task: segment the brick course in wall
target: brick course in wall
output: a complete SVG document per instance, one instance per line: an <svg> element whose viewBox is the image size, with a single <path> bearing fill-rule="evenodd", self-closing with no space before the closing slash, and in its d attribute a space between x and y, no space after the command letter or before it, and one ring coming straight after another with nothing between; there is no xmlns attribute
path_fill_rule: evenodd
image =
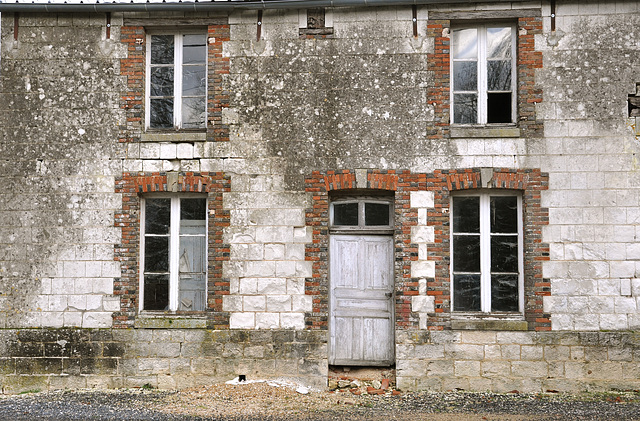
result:
<svg viewBox="0 0 640 421"><path fill-rule="evenodd" d="M120 297L120 310L113 315L114 327L125 328L133 326L139 306L139 293L140 223L140 198L143 194L157 192L195 192L208 194L208 239L207 324L212 328L229 328L229 314L222 311L222 296L229 294L229 281L222 277L222 262L229 259L230 250L228 244L223 243L223 229L230 224L230 214L228 210L223 210L222 193L230 191L230 179L222 173L195 173L187 172L177 174L177 186L168 185L168 177L166 173L126 173L116 180L116 193L122 193L122 210L115 214L115 225L122 229L122 242L115 246L115 260L121 263L122 277L114 279L114 294Z"/></svg>

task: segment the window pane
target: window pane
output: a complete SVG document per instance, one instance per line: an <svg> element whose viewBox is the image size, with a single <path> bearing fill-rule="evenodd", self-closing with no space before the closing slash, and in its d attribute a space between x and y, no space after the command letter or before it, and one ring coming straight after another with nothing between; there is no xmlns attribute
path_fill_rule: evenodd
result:
<svg viewBox="0 0 640 421"><path fill-rule="evenodd" d="M143 308L146 310L167 310L169 302L169 280L168 275L145 275L144 280L144 299Z"/></svg>
<svg viewBox="0 0 640 421"><path fill-rule="evenodd" d="M477 91L477 61L455 61L453 64L454 91Z"/></svg>
<svg viewBox="0 0 640 421"><path fill-rule="evenodd" d="M518 236L491 236L491 272L518 272Z"/></svg>
<svg viewBox="0 0 640 421"><path fill-rule="evenodd" d="M147 236L145 239L145 256L144 272L167 272L169 269L169 237L164 236L160 237L152 236Z"/></svg>
<svg viewBox="0 0 640 421"><path fill-rule="evenodd" d="M517 200L517 196L492 196L490 199L490 207L491 229L491 233L518 233L518 221Z"/></svg>
<svg viewBox="0 0 640 421"><path fill-rule="evenodd" d="M205 262L205 236L180 236L179 257L179 270L181 274L192 273L204 273L206 265Z"/></svg>
<svg viewBox="0 0 640 421"><path fill-rule="evenodd" d="M180 203L181 207L180 218L182 220L206 220L206 212L207 200L204 198L194 198L192 199L181 199Z"/></svg>
<svg viewBox="0 0 640 421"><path fill-rule="evenodd" d="M205 86L206 70L205 66L198 66L190 65L188 66L183 66L183 89L182 94L186 96L205 96Z"/></svg>
<svg viewBox="0 0 640 421"><path fill-rule="evenodd" d="M205 97L193 97L189 98L184 98L182 104L182 128L204 128L206 123Z"/></svg>
<svg viewBox="0 0 640 421"><path fill-rule="evenodd" d="M454 94L454 123L463 124L475 124L477 121L477 94Z"/></svg>
<svg viewBox="0 0 640 421"><path fill-rule="evenodd" d="M454 235L453 244L453 270L456 272L480 272L480 236L476 235Z"/></svg>
<svg viewBox="0 0 640 421"><path fill-rule="evenodd" d="M480 198L477 196L473 196L469 197L453 197L453 233L480 233L480 225L479 208Z"/></svg>
<svg viewBox="0 0 640 421"><path fill-rule="evenodd" d="M151 64L169 64L173 63L174 57L174 35L153 35L151 38Z"/></svg>
<svg viewBox="0 0 640 421"><path fill-rule="evenodd" d="M511 115L512 108L511 97L511 93L488 93L487 108L487 123L513 123Z"/></svg>
<svg viewBox="0 0 640 421"><path fill-rule="evenodd" d="M151 106L150 113L150 128L169 128L173 127L173 98L167 98L165 99L151 99L150 102Z"/></svg>
<svg viewBox="0 0 640 421"><path fill-rule="evenodd" d="M170 217L170 199L147 199L145 202L145 234L165 234L169 233Z"/></svg>
<svg viewBox="0 0 640 421"><path fill-rule="evenodd" d="M517 275L493 275L491 282L491 311L519 311L519 303L518 280Z"/></svg>
<svg viewBox="0 0 640 421"><path fill-rule="evenodd" d="M487 28L487 56L489 59L494 58L507 58L511 57L511 27L506 27L502 28Z"/></svg>
<svg viewBox="0 0 640 421"><path fill-rule="evenodd" d="M183 64L206 63L207 54L206 35L185 35L183 39Z"/></svg>
<svg viewBox="0 0 640 421"><path fill-rule="evenodd" d="M183 311L204 311L206 304L206 289L205 274L190 274L188 275L180 275L179 282L179 305L178 310Z"/></svg>
<svg viewBox="0 0 640 421"><path fill-rule="evenodd" d="M389 226L389 216L390 208L388 204L372 203L365 203L365 225L370 226Z"/></svg>
<svg viewBox="0 0 640 421"><path fill-rule="evenodd" d="M453 30L453 55L454 59L475 58L477 57L477 44L478 38L477 33L477 29L473 28L469 29Z"/></svg>
<svg viewBox="0 0 640 421"><path fill-rule="evenodd" d="M333 204L334 216L333 225L339 225L343 226L350 225L358 226L358 203L344 203L340 204Z"/></svg>
<svg viewBox="0 0 640 421"><path fill-rule="evenodd" d="M495 60L487 62L487 84L489 91L511 91L511 61L507 60Z"/></svg>
<svg viewBox="0 0 640 421"><path fill-rule="evenodd" d="M171 67L155 67L151 69L150 96L173 96L174 86L174 69Z"/></svg>
<svg viewBox="0 0 640 421"><path fill-rule="evenodd" d="M454 293L454 311L480 311L480 275L454 275L454 283L453 287Z"/></svg>

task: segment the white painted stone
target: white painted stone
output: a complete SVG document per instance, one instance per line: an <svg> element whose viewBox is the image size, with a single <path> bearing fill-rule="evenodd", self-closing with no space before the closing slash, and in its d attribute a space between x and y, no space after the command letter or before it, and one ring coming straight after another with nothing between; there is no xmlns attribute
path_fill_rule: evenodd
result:
<svg viewBox="0 0 640 421"><path fill-rule="evenodd" d="M597 281L598 283L598 291L599 295L609 295L620 296L620 279L602 279Z"/></svg>
<svg viewBox="0 0 640 421"><path fill-rule="evenodd" d="M308 312L312 311L313 307L313 297L309 295L295 295L291 297L291 307L293 312Z"/></svg>
<svg viewBox="0 0 640 421"><path fill-rule="evenodd" d="M243 296L243 310L246 312L266 311L266 301L265 296L259 295L253 296Z"/></svg>
<svg viewBox="0 0 640 421"><path fill-rule="evenodd" d="M256 313L255 318L255 327L258 329L277 329L281 326L279 324L280 322L280 318L278 313Z"/></svg>
<svg viewBox="0 0 640 421"><path fill-rule="evenodd" d="M63 273L65 277L83 277L86 275L85 266L85 262L77 261L64 261L63 264Z"/></svg>
<svg viewBox="0 0 640 421"><path fill-rule="evenodd" d="M272 277L276 275L276 262L272 261L248 261L245 265L245 275L249 277Z"/></svg>
<svg viewBox="0 0 640 421"><path fill-rule="evenodd" d="M75 311L67 311L63 313L63 327L82 327L82 317L83 313Z"/></svg>
<svg viewBox="0 0 640 421"><path fill-rule="evenodd" d="M305 292L305 278L287 278L286 282L287 284L287 288L286 293L292 295L303 295Z"/></svg>
<svg viewBox="0 0 640 421"><path fill-rule="evenodd" d="M553 296L547 296L543 297L543 311L547 313L555 313L568 313L567 304L567 297L560 297L551 295Z"/></svg>
<svg viewBox="0 0 640 421"><path fill-rule="evenodd" d="M280 313L280 327L286 329L290 328L297 329L305 329L304 318L304 313Z"/></svg>
<svg viewBox="0 0 640 421"><path fill-rule="evenodd" d="M575 330L582 331L582 330L591 331L600 329L600 316L596 314L588 314L590 315L574 316L574 326ZM552 322L553 320L553 314L552 316Z"/></svg>
<svg viewBox="0 0 640 421"><path fill-rule="evenodd" d="M177 146L177 158L180 159L193 159L194 154L193 153L193 144L189 143L178 143Z"/></svg>
<svg viewBox="0 0 640 421"><path fill-rule="evenodd" d="M613 296L589 296L588 299L588 309L590 313L594 314L611 313L615 313L615 301ZM567 298L571 300L571 297Z"/></svg>
<svg viewBox="0 0 640 421"><path fill-rule="evenodd" d="M256 229L256 242L268 243L277 242L283 243L293 241L293 228L286 226L257 226Z"/></svg>
<svg viewBox="0 0 640 421"><path fill-rule="evenodd" d="M120 263L118 262L102 262L102 277L119 277L121 276L121 272Z"/></svg>
<svg viewBox="0 0 640 421"><path fill-rule="evenodd" d="M90 284L91 288L91 292L95 294L100 294L109 295L113 294L114 288L114 282L112 278L92 278Z"/></svg>
<svg viewBox="0 0 640 421"><path fill-rule="evenodd" d="M239 278L239 293L244 295L247 294L258 294L258 278Z"/></svg>
<svg viewBox="0 0 640 421"><path fill-rule="evenodd" d="M640 279L638 278L634 278L629 281L631 281L631 285L632 295L638 297L640 297Z"/></svg>
<svg viewBox="0 0 640 421"><path fill-rule="evenodd" d="M418 224L421 225L426 225L427 223L427 218L428 212L426 208L419 208L418 211Z"/></svg>
<svg viewBox="0 0 640 421"><path fill-rule="evenodd" d="M426 295L427 293L427 281L425 278L421 278L418 280L419 286L419 294L422 295Z"/></svg>
<svg viewBox="0 0 640 421"><path fill-rule="evenodd" d="M288 312L292 311L292 300L290 295L271 295L266 297L266 310L270 312Z"/></svg>
<svg viewBox="0 0 640 421"><path fill-rule="evenodd" d="M412 261L411 264L411 277L420 278L418 277L435 278L435 263L431 261Z"/></svg>
<svg viewBox="0 0 640 421"><path fill-rule="evenodd" d="M103 301L103 297L99 295L87 295L86 298L86 309L89 310L98 310L102 308Z"/></svg>
<svg viewBox="0 0 640 421"><path fill-rule="evenodd" d="M632 297L614 297L615 307L615 313L637 313L636 299Z"/></svg>
<svg viewBox="0 0 640 421"><path fill-rule="evenodd" d="M301 243L296 244L286 244L285 249L285 253L284 260L305 260L305 245Z"/></svg>
<svg viewBox="0 0 640 421"><path fill-rule="evenodd" d="M112 323L112 313L108 312L85 312L82 316L82 328L107 328L111 327Z"/></svg>
<svg viewBox="0 0 640 421"><path fill-rule="evenodd" d="M64 326L64 312L42 312L42 326L45 327L60 328Z"/></svg>
<svg viewBox="0 0 640 421"><path fill-rule="evenodd" d="M413 243L434 243L434 227L428 226L412 226L411 229L411 238Z"/></svg>
<svg viewBox="0 0 640 421"><path fill-rule="evenodd" d="M610 277L629 278L635 276L635 262L631 261L617 261L615 262L611 262L610 267Z"/></svg>
<svg viewBox="0 0 640 421"><path fill-rule="evenodd" d="M286 294L287 292L286 279L280 278L259 278L257 281L257 293L267 295Z"/></svg>
<svg viewBox="0 0 640 421"><path fill-rule="evenodd" d="M628 316L625 314L600 314L600 329L605 330L624 330L628 329Z"/></svg>
<svg viewBox="0 0 640 421"><path fill-rule="evenodd" d="M311 227L298 227L293 229L293 241L299 243L310 243L312 240L312 231Z"/></svg>
<svg viewBox="0 0 640 421"><path fill-rule="evenodd" d="M279 277L291 277L296 276L296 261L275 261L276 271L275 275Z"/></svg>
<svg viewBox="0 0 640 421"><path fill-rule="evenodd" d="M103 311L113 312L121 310L120 309L120 298L118 297L103 297L102 303L102 307Z"/></svg>
<svg viewBox="0 0 640 421"><path fill-rule="evenodd" d="M229 325L231 329L253 329L255 326L255 313L249 312L244 313L232 313L230 316L230 320Z"/></svg>
<svg viewBox="0 0 640 421"><path fill-rule="evenodd" d="M434 193L430 191L410 191L410 206L416 208L434 208Z"/></svg>
<svg viewBox="0 0 640 421"><path fill-rule="evenodd" d="M241 312L243 308L242 307L242 299L243 297L235 295L224 295L223 298L223 311L236 312Z"/></svg>
<svg viewBox="0 0 640 421"><path fill-rule="evenodd" d="M264 260L280 260L284 259L285 255L285 244L264 244Z"/></svg>
<svg viewBox="0 0 640 421"><path fill-rule="evenodd" d="M49 295L48 298L48 305L45 311L54 311L52 312L61 311L66 311L68 304L68 297L65 295Z"/></svg>
<svg viewBox="0 0 640 421"><path fill-rule="evenodd" d="M624 296L632 296L631 279L621 279L620 281L620 285L621 295Z"/></svg>
<svg viewBox="0 0 640 421"><path fill-rule="evenodd" d="M424 296L412 296L412 311L417 312L423 313L434 312L435 310L435 297L431 296Z"/></svg>
<svg viewBox="0 0 640 421"><path fill-rule="evenodd" d="M176 154L177 148L176 150L176 145L172 143L161 143L160 146L160 158L163 159L176 159Z"/></svg>

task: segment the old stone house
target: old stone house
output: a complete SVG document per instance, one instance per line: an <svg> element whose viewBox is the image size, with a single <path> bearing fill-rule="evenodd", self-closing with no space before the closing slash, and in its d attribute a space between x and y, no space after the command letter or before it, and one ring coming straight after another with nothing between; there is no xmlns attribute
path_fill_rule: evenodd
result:
<svg viewBox="0 0 640 421"><path fill-rule="evenodd" d="M526 391L640 388L640 200L639 140L640 8L636 0L453 1L417 0L302 0L145 2L137 1L1 2L0 103L0 377L4 393L36 388L153 386L171 388L225 381L243 374L247 379L284 377L323 388L332 372L359 367L382 367L402 389Z"/></svg>

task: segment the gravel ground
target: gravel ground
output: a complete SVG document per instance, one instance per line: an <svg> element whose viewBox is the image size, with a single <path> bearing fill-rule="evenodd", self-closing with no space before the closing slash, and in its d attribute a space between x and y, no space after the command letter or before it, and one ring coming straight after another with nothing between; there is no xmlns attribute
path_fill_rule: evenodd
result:
<svg viewBox="0 0 640 421"><path fill-rule="evenodd" d="M136 389L120 390L87 390L46 392L0 396L0 420L176 420L185 421L214 420L229 421L252 420L368 420L377 418L396 420L564 420L640 420L640 392L573 394L502 394L457 392L441 393L419 392L391 396L355 395L348 393L311 392L307 394L296 393L295 388L258 383L233 385L223 384L178 391L163 391Z"/></svg>

